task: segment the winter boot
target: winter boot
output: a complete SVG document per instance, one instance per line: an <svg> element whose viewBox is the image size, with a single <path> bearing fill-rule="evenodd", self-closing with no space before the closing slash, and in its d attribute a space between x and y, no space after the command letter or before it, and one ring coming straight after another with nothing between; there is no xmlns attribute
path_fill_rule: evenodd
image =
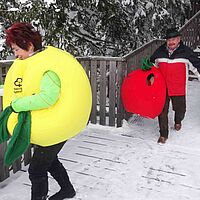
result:
<svg viewBox="0 0 200 200"><path fill-rule="evenodd" d="M181 129L182 124L181 123L178 123L174 124L174 128L177 132L178 131Z"/></svg>
<svg viewBox="0 0 200 200"><path fill-rule="evenodd" d="M55 194L48 199L50 200L62 200L66 198L72 198L74 197L76 193L69 179L69 177L66 170L60 162L58 161L54 168L51 168L49 171L52 176L58 183L61 188L60 191Z"/></svg>
<svg viewBox="0 0 200 200"><path fill-rule="evenodd" d="M74 190L69 193L70 192L62 189L61 190L49 198L49 200L62 200L66 199L73 198L76 194L75 190Z"/></svg>
<svg viewBox="0 0 200 200"><path fill-rule="evenodd" d="M157 142L157 143L161 144L165 144L167 139L169 139L161 136L160 136Z"/></svg>

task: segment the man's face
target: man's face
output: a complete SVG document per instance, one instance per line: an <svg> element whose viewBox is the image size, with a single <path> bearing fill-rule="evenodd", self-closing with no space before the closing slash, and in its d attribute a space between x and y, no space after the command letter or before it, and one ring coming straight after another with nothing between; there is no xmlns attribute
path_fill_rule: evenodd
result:
<svg viewBox="0 0 200 200"><path fill-rule="evenodd" d="M175 37L171 38L170 38L166 40L167 44L167 47L171 50L173 50L177 48L179 44L181 39L180 40L180 36Z"/></svg>

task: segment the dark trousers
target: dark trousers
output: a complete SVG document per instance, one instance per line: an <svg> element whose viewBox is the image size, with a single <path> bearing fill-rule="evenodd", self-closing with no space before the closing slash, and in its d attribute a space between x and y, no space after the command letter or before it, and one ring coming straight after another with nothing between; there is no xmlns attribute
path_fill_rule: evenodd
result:
<svg viewBox="0 0 200 200"><path fill-rule="evenodd" d="M34 153L30 163L28 171L29 173L29 178L31 182L32 185L31 190L31 200L39 200L46 199L46 198L48 191L48 171L53 176L61 187L63 187L67 186L72 187L67 172L63 166L58 159L57 153L58 154L59 153L66 141L55 145L44 147L36 145L34 149Z"/></svg>
<svg viewBox="0 0 200 200"><path fill-rule="evenodd" d="M170 96L170 97L167 95L164 107L162 112L158 117L160 132L160 136L167 138L168 138L169 129L168 128L168 119L169 105L171 99L172 107L173 111L175 112L174 119L175 124L180 124L181 122L184 118L186 110L186 100L185 96Z"/></svg>

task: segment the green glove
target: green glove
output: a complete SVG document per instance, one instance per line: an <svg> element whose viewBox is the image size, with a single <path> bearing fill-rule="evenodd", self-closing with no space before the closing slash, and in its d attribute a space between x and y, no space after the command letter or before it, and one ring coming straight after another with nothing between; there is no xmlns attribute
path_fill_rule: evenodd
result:
<svg viewBox="0 0 200 200"><path fill-rule="evenodd" d="M19 112L18 117L18 122L15 126L14 131L13 129L13 134L9 143L8 144L5 155L4 159L4 163L8 166L9 166L16 160L26 151L30 144L31 123L31 116L30 111L25 111L23 112Z"/></svg>
<svg viewBox="0 0 200 200"><path fill-rule="evenodd" d="M142 64L140 68L144 71L151 69L152 65L153 67L153 62L152 64L148 58L143 58L142 60Z"/></svg>
<svg viewBox="0 0 200 200"><path fill-rule="evenodd" d="M12 110L11 106L9 106L3 110L0 115L0 144L8 140L10 137L7 127L7 122L9 117L12 112Z"/></svg>

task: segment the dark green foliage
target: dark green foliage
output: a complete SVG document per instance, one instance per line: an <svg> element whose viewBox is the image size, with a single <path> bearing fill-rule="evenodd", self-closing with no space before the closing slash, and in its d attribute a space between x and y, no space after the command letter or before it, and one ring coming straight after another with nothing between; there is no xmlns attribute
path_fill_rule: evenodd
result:
<svg viewBox="0 0 200 200"><path fill-rule="evenodd" d="M180 27L186 21L185 14L190 6L190 0L171 0L167 1L149 0L125 0L82 0L57 0L52 3L48 4L43 0L28 0L23 4L19 1L8 1L2 0L0 3L0 14L6 23L12 23L17 21L33 23L41 32L43 36L46 45L52 45L64 49L77 56L92 55L97 55L122 56L135 49L147 42L155 38L162 38L167 28L175 25ZM4 50L1 54L3 56L7 55L7 50Z"/></svg>

